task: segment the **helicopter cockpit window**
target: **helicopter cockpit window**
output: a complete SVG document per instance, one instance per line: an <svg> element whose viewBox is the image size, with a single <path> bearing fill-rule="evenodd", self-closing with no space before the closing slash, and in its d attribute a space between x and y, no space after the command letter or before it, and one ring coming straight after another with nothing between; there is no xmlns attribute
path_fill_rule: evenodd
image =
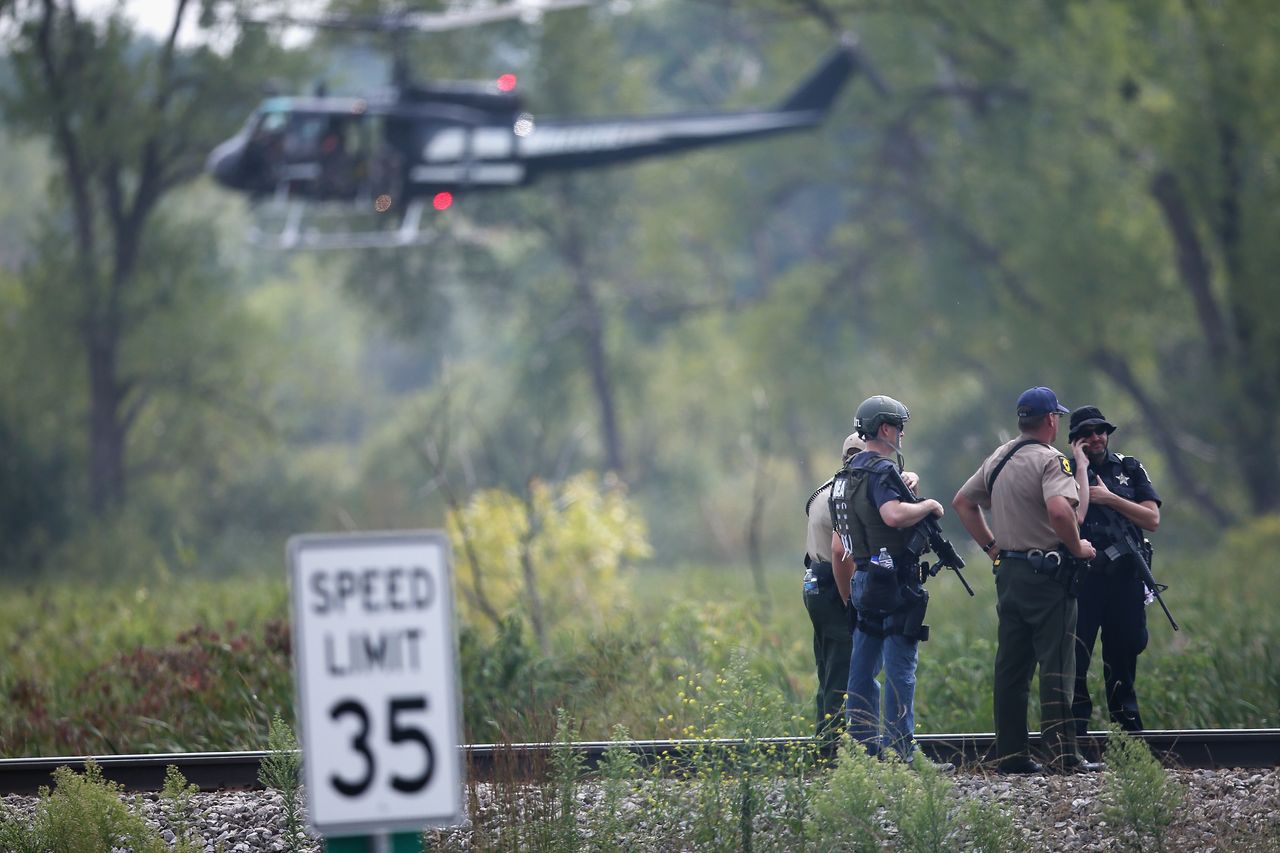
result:
<svg viewBox="0 0 1280 853"><path fill-rule="evenodd" d="M278 169L284 157L284 131L287 121L287 115L277 112L257 113L249 120L250 134L245 150L245 170L255 184L261 181L270 181L278 179Z"/></svg>
<svg viewBox="0 0 1280 853"><path fill-rule="evenodd" d="M269 112L262 116L258 132L274 135L280 133L287 123L287 114L280 112Z"/></svg>
<svg viewBox="0 0 1280 853"><path fill-rule="evenodd" d="M295 113L289 117L288 128L285 137L285 154L291 162L296 162L315 159L321 155L321 142L331 118L321 115L303 115Z"/></svg>
<svg viewBox="0 0 1280 853"><path fill-rule="evenodd" d="M250 136L251 144L260 149L264 149L278 146L287 121L286 115L276 112L269 112L257 116Z"/></svg>

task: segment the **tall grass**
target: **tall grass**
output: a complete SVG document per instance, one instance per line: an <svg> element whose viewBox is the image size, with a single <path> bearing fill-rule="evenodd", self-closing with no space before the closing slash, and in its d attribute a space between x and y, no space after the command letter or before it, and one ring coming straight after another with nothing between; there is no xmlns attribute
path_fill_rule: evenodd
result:
<svg viewBox="0 0 1280 853"><path fill-rule="evenodd" d="M220 581L173 579L161 582L103 587L74 584L0 587L0 754L11 756L264 748L273 716L292 721L292 679L285 583L282 570L265 578ZM562 630L542 653L517 612L497 631L460 625L461 671L466 737L469 742L543 740L557 708L565 708L586 739L607 740L617 724L638 738L680 737L705 727L711 709L726 726L734 715L770 719L771 729L755 736L808 733L814 684L811 631L801 600L799 572L779 570L767 575L771 607L765 610L740 571L726 567L633 570L628 596L606 627ZM1262 562L1239 555L1209 574L1196 560L1160 559L1159 577L1172 585L1165 597L1184 629L1174 634L1158 610L1149 612L1150 647L1139 659L1138 691L1149 728L1280 726L1280 612L1265 605L1280 595L1280 575L1255 570ZM991 730L991 675L995 633L994 588L984 564L975 558L968 573L978 595L971 599L946 575L931 581L931 640L921 647L916 719L921 733ZM1101 693L1100 672L1091 673L1095 692ZM777 708L752 708L767 700Z"/></svg>

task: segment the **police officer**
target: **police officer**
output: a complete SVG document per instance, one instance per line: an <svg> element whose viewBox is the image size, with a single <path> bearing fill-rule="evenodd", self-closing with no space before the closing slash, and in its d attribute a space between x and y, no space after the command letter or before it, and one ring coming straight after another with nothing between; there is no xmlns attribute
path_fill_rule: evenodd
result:
<svg viewBox="0 0 1280 853"><path fill-rule="evenodd" d="M1104 682L1110 719L1126 731L1139 731L1143 728L1135 688L1137 656L1146 648L1148 638L1145 613L1146 590L1137 570L1143 536L1139 529L1154 532L1159 525L1161 500L1144 467L1135 457L1122 455L1109 449L1109 437L1116 429L1095 406L1084 406L1071 413L1069 440L1081 442L1088 459L1089 505L1083 532L1099 551L1081 583L1078 600L1076 671L1073 711L1079 736L1084 736L1093 710L1086 678L1095 642L1101 628Z"/></svg>
<svg viewBox="0 0 1280 853"><path fill-rule="evenodd" d="M1071 590L1073 557L1088 561L1095 555L1093 546L1078 531L1088 503L1084 455L1079 443L1074 444L1075 465L1051 445L1058 435L1060 416L1069 413L1049 387L1032 387L1016 401L1020 436L998 447L959 490L952 503L966 529L993 561L996 575L998 634L993 693L998 771L1002 773L1036 773L1044 769L1029 755L1027 713L1030 682L1039 665L1042 740L1055 769L1065 772L1100 769L1100 765L1087 762L1078 751L1071 708L1075 661L1074 646L1077 606ZM981 509L990 509L996 534L988 525Z"/></svg>
<svg viewBox="0 0 1280 853"><path fill-rule="evenodd" d="M907 550L907 530L928 515L941 516L944 508L934 498L913 502L893 485L890 474L898 471L902 437L910 414L906 406L893 398L881 395L865 399L856 410L855 430L866 442L866 449L853 457L832 485L831 509L837 539L832 548L852 556L855 566L851 591L857 619L849 668L846 728L874 756L891 747L905 761L917 760L914 749L914 698L919 641L928 635L922 623L928 596L922 587L917 557ZM882 668L885 675L883 735L880 728L881 690L876 678ZM886 568L879 557L884 548L893 564Z"/></svg>
<svg viewBox="0 0 1280 853"><path fill-rule="evenodd" d="M844 730L844 701L852 644L852 613L849 603L849 570L843 571L843 582L838 582L832 559L833 531L829 502L832 480L828 480L810 497L806 506L807 522L804 592L804 602L813 626L813 644L818 683L815 705L816 717L816 734L820 740L831 741ZM865 448L862 441L855 433L843 440L842 464Z"/></svg>

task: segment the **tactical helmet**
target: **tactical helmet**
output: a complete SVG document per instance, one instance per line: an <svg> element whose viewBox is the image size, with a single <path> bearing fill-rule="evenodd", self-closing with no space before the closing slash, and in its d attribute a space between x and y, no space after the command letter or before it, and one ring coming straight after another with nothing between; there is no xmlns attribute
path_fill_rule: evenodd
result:
<svg viewBox="0 0 1280 853"><path fill-rule="evenodd" d="M906 406L893 398L883 395L876 395L865 400L858 406L855 415L855 429L858 434L868 439L876 436L881 425L885 423L901 428L910 417L910 413Z"/></svg>

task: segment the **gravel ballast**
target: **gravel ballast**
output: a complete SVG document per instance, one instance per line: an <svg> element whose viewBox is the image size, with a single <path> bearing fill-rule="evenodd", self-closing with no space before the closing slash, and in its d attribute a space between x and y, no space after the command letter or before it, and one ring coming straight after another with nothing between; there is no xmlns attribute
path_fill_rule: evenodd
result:
<svg viewBox="0 0 1280 853"><path fill-rule="evenodd" d="M1116 851L1134 849L1133 840L1105 823L1100 795L1106 774L1055 775L1007 777L961 772L951 778L956 796L1001 805L1035 850L1070 851ZM1187 797L1166 838L1167 849L1181 851L1259 851L1280 853L1280 769L1261 770L1166 770L1187 790ZM290 849L285 838L285 816L278 793L267 791L201 793L194 796L194 823L209 853L273 853ZM165 824L158 795L144 794L125 796L171 843L174 834ZM473 849L470 823L436 831L434 849L459 850ZM12 795L4 798L5 811L12 816L30 815L37 798ZM586 785L579 792L580 813L588 814L600 799L599 792ZM492 792L484 785L477 791L481 809L492 808ZM654 826L652 838L668 838L679 834L678 828ZM321 848L314 838L302 844L302 850L317 851ZM671 850L668 843L648 849Z"/></svg>

